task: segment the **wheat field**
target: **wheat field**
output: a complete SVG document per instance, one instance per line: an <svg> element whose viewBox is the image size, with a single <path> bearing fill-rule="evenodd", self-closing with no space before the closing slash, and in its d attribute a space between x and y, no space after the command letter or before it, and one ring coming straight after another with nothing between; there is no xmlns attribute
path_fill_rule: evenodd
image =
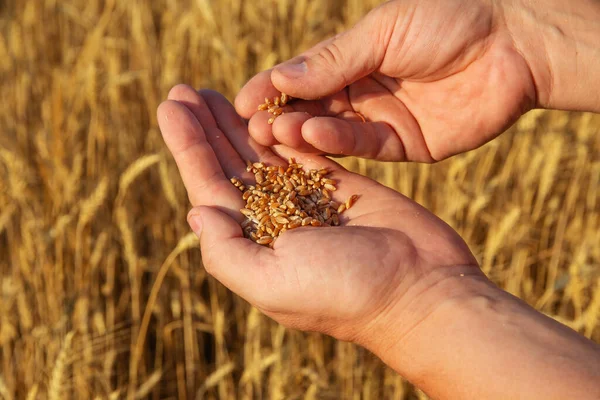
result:
<svg viewBox="0 0 600 400"><path fill-rule="evenodd" d="M0 399L412 399L425 397L364 349L320 335L287 330L267 318L205 274L196 240L186 224L187 197L174 164L166 150L157 127L155 110L172 85L181 82L220 90L231 99L248 78L352 24L378 1L348 0L287 0L254 2L239 0L4 0L0 10ZM477 150L434 165L385 164L356 159L342 160L344 166L372 177L421 203L449 223L464 237L489 277L502 287L595 341L600 341L600 115L533 110L500 138Z"/></svg>

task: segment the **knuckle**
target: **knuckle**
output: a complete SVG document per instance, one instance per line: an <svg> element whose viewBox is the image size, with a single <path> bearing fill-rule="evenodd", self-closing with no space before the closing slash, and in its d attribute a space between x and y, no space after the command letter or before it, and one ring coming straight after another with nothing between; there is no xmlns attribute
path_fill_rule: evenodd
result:
<svg viewBox="0 0 600 400"><path fill-rule="evenodd" d="M344 55L339 46L336 42L340 39L336 39L326 46L324 46L321 50L316 56L321 63L328 66L336 67L343 62Z"/></svg>
<svg viewBox="0 0 600 400"><path fill-rule="evenodd" d="M338 42L343 39L338 38L323 48L318 54L320 63L333 71L332 76L336 76L340 78L345 86L349 85L351 83L346 75L346 72L344 68L346 66L345 59L346 56Z"/></svg>

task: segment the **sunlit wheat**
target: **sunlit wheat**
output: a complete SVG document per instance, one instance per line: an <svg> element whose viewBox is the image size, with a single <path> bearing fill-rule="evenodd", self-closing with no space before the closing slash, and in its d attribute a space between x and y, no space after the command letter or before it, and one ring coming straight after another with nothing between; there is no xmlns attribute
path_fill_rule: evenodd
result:
<svg viewBox="0 0 600 400"><path fill-rule="evenodd" d="M0 399L77 399L185 399L413 399L426 398L363 349L316 334L287 330L273 322L204 273L196 238L185 222L189 204L176 167L165 147L156 123L156 108L172 86L181 82L222 91L230 100L251 76L352 25L379 1L336 0L216 1L19 0L0 3L0 309ZM535 110L522 117L505 135L477 150L434 165L386 164L350 158L339 160L344 166L369 176L422 203L461 233L492 280L535 307L597 341L600 337L600 115Z"/></svg>

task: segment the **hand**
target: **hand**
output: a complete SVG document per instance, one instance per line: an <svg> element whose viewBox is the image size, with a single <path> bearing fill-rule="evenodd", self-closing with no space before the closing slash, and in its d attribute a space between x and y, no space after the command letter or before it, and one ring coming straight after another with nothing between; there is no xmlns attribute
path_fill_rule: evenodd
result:
<svg viewBox="0 0 600 400"><path fill-rule="evenodd" d="M350 172L325 157L301 154L281 146L270 149L257 144L249 135L245 124L225 98L213 91L197 92L189 87L181 85L172 89L168 100L159 106L158 119L165 141L176 161L194 209L189 214L190 225L199 235L205 269L225 285L280 323L298 329L323 332L340 339L358 342L368 347L376 347L372 342L390 335L401 336L401 332L382 325L383 315L393 315L403 320L402 330L409 330L449 296L442 283L447 276L470 275L484 278L467 246L452 229L421 206L370 179ZM245 204L238 190L229 181L228 177L237 176L250 183L254 176L245 171L245 160L261 161L269 165L283 165L289 156L311 169L328 168L339 185L333 196L338 201L356 193L361 196L354 206L342 215L340 227L322 228L303 227L284 232L276 241L273 249L258 245L244 238L239 223L244 219L239 210ZM459 287L452 293L461 294Z"/></svg>
<svg viewBox="0 0 600 400"><path fill-rule="evenodd" d="M599 396L600 347L543 315L496 287L481 273L467 247L454 231L426 210L403 196L367 178L351 173L323 156L300 154L281 146L270 149L257 144L248 134L246 125L222 96L212 91L197 92L187 86L176 86L159 109L158 118L165 141L174 156L194 207L188 218L193 230L199 235L204 265L209 273L278 322L294 328L321 332L365 346L398 372L434 398L472 398L503 399L510 393L523 398L595 398ZM245 159L279 165L291 155L309 168L328 168L339 183L334 195L339 201L357 192L362 197L343 215L341 227L321 228L300 228L282 233L271 250L242 237L240 209L243 205L239 191L229 182L228 177L238 176L249 182L254 178L245 172Z"/></svg>
<svg viewBox="0 0 600 400"><path fill-rule="evenodd" d="M320 44L301 55L270 70L262 72L249 81L239 94L235 102L238 113L249 120L249 133L258 143L269 146L280 143L303 152L350 155L384 160L433 162L481 146L504 131L521 115L538 104L538 91L544 91L545 79L535 80L529 65L517 48L505 20L504 2L489 0L403 0L389 2L373 10L352 29ZM299 99L287 107L287 112L269 126L267 111L257 112L257 107L267 97L278 96L280 91Z"/></svg>

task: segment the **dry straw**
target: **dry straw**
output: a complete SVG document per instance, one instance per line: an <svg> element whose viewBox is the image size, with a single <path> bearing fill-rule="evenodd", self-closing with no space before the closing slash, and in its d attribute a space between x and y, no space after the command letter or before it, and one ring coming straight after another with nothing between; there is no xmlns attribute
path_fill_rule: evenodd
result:
<svg viewBox="0 0 600 400"><path fill-rule="evenodd" d="M48 386L48 400L59 400L63 398L64 383L65 377L65 370L68 366L67 364L71 349L72 342L75 332L71 331L65 337L55 362Z"/></svg>

